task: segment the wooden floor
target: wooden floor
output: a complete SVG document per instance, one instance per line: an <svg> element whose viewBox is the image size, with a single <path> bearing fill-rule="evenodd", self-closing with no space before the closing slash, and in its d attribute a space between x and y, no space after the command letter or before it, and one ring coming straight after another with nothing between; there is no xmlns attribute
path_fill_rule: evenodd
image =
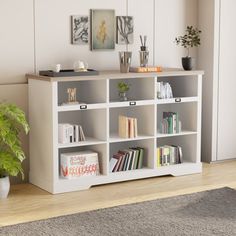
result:
<svg viewBox="0 0 236 236"><path fill-rule="evenodd" d="M228 162L212 164L204 164L204 168L203 173L194 175L177 177L159 177L142 180L125 182L94 187L88 190L84 191L56 195L52 195L32 185L27 184L12 186L9 198L5 200L0 200L0 226L8 225L58 216L96 209L149 200L196 192L227 186L234 188L236 188L236 161L230 161Z"/></svg>

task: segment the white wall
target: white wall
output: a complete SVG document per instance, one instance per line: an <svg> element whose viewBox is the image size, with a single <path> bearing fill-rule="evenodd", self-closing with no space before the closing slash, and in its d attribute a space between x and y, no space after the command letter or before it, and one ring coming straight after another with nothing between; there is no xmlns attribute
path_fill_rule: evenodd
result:
<svg viewBox="0 0 236 236"><path fill-rule="evenodd" d="M107 52L91 52L88 46L70 45L70 16L74 14L89 14L89 9L115 9L117 15L124 15L128 12L129 15L134 16L134 22L135 26L134 33L134 44L129 46L129 50L133 51L133 65L138 65L138 53L140 44L139 37L140 34L148 36L148 45L150 52L150 66L151 64L173 67L181 67L181 58L185 52L174 44L174 38L179 35L183 34L185 27L190 24L197 25L197 0L118 0L90 0L88 1L80 0L0 0L0 7L0 100L7 100L13 102L17 102L27 113L27 85L17 85L20 83L27 83L23 74L44 69L49 69L58 63L62 64L65 68L71 68L74 61L79 59L87 61L91 67L99 70L106 69L119 69L118 51L125 50L125 46L116 45L116 50ZM24 138L24 147L27 153L28 147L27 142L27 138ZM28 172L28 159L25 164L25 171ZM193 55L197 55L194 50Z"/></svg>

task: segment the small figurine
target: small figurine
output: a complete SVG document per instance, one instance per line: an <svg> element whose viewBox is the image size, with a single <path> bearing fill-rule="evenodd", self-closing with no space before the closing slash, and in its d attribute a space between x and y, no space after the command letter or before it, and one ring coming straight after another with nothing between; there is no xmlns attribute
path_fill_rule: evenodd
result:
<svg viewBox="0 0 236 236"><path fill-rule="evenodd" d="M79 103L76 99L76 88L69 88L67 89L68 97L68 104L78 104Z"/></svg>

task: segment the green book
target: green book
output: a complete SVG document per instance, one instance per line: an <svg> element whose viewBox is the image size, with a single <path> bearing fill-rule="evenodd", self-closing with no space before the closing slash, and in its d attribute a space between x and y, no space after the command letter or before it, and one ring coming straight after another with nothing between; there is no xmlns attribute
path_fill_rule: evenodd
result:
<svg viewBox="0 0 236 236"><path fill-rule="evenodd" d="M140 151L138 165L138 169L142 169L143 165L144 153L144 148L139 148Z"/></svg>
<svg viewBox="0 0 236 236"><path fill-rule="evenodd" d="M177 112L176 115L176 132L179 133L180 132L179 127L179 116Z"/></svg>
<svg viewBox="0 0 236 236"><path fill-rule="evenodd" d="M133 148L131 149L135 150L136 153L135 158L134 169L138 169L139 159L140 153L140 149L138 148Z"/></svg>
<svg viewBox="0 0 236 236"><path fill-rule="evenodd" d="M168 134L172 134L173 132L173 116L172 115L168 117Z"/></svg>

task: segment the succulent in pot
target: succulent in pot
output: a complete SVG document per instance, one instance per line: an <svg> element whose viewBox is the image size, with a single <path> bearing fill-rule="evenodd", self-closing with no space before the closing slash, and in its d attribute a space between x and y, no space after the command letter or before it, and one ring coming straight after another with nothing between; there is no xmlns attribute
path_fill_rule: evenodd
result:
<svg viewBox="0 0 236 236"><path fill-rule="evenodd" d="M126 92L127 93L129 91L130 87L131 86L127 83L123 82L119 82L117 86L118 86L119 95L120 99L120 101L126 101L128 100Z"/></svg>

